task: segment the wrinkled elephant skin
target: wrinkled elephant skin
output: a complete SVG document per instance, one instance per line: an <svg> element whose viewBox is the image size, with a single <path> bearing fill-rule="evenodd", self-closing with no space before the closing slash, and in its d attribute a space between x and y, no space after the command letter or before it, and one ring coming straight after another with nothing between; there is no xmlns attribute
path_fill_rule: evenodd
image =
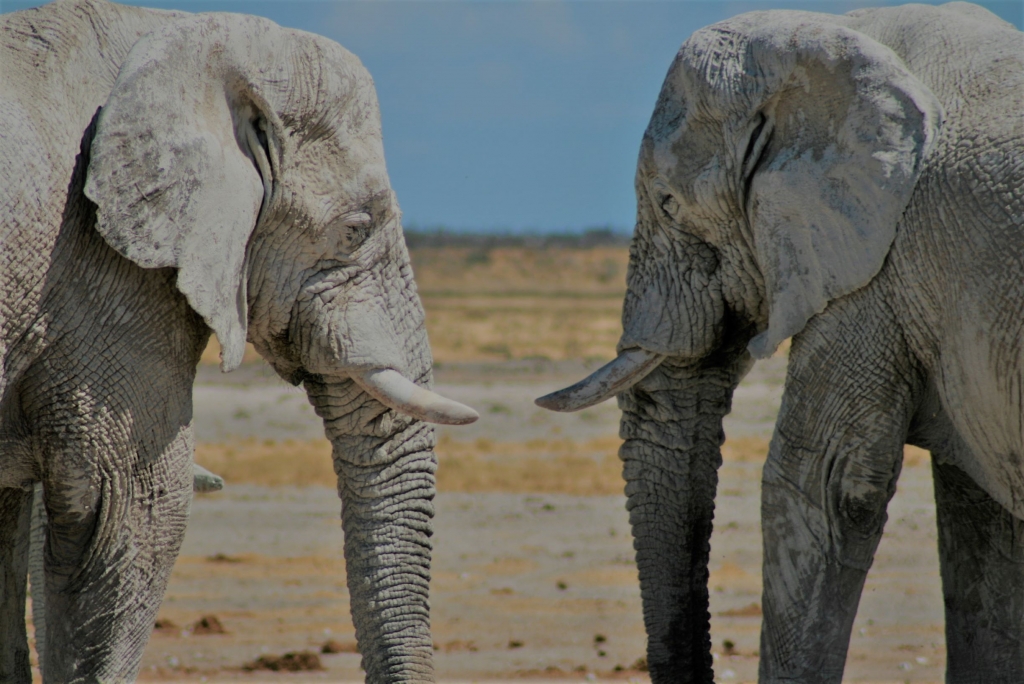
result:
<svg viewBox="0 0 1024 684"><path fill-rule="evenodd" d="M706 571L723 425L734 388L756 358L765 358L792 336L786 391L762 476L763 591L760 681L823 684L841 682L852 624L901 468L904 443L925 447L933 454L948 656L947 682L1024 682L1024 258L1024 38L1015 28L973 4L859 10L843 16L784 11L748 13L698 31L684 43L669 70L641 146L636 179L638 218L631 248L619 359L578 385L538 401L557 410L572 410L619 391L624 472L648 636L648 662L653 682L712 682Z"/></svg>
<svg viewBox="0 0 1024 684"><path fill-rule="evenodd" d="M394 196L385 169L378 105L371 78L356 57L329 40L246 15L163 12L88 0L65 0L0 17L0 525L0 682L31 681L25 625L25 578L34 483L41 483L45 502L45 678L49 682L133 682L184 533L193 486L218 487L217 476L193 471L192 386L199 357L213 331L221 342L223 371L239 365L247 339L290 383L303 384L332 441L342 512L352 612L368 682L433 681L428 592L435 460L432 422L461 424L476 419L472 410L431 393L432 360Z"/></svg>

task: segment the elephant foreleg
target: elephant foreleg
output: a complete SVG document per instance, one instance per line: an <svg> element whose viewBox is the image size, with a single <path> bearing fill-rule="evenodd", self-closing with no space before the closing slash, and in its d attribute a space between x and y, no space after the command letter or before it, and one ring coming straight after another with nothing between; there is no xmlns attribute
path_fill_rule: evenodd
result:
<svg viewBox="0 0 1024 684"><path fill-rule="evenodd" d="M934 458L932 464L937 510L940 565L945 603L947 652L947 683L952 684L1010 684L1024 681L1024 598L1020 589L1024 586L1024 521L1018 520L954 465L940 464Z"/></svg>
<svg viewBox="0 0 1024 684"><path fill-rule="evenodd" d="M41 672L45 661L46 639L46 629L44 551L47 521L42 484L37 482L34 489L31 518L30 539L28 567L30 590L32 598L32 618L34 630L36 651ZM193 464L193 488L195 492L209 493L223 489L224 479L199 465Z"/></svg>
<svg viewBox="0 0 1024 684"><path fill-rule="evenodd" d="M192 443L190 428L183 428L156 456L132 469L106 469L101 474L82 473L88 489L69 477L55 477L45 483L48 523L45 550L46 649L43 655L47 680L73 684L99 681L117 683L135 681L142 653L151 632L185 529L193 486L191 465ZM85 460L74 454L50 453L51 471L69 471L68 462L103 462L103 455L90 454Z"/></svg>
<svg viewBox="0 0 1024 684"><path fill-rule="evenodd" d="M917 386L905 351L886 337L883 327L852 305L840 313L830 310L816 318L793 344L785 394L763 474L762 519L764 553L760 682L839 684L842 679L852 627L863 585L885 526L887 505L895 491Z"/></svg>
<svg viewBox="0 0 1024 684"><path fill-rule="evenodd" d="M32 680L25 620L26 586L30 519L32 492L19 489L1 489L0 494L0 681L18 684L30 684Z"/></svg>

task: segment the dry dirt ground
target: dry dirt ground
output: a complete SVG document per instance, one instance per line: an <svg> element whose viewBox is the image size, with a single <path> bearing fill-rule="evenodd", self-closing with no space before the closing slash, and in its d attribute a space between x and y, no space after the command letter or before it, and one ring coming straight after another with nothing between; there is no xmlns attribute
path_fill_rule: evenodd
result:
<svg viewBox="0 0 1024 684"><path fill-rule="evenodd" d="M649 681L636 664L646 649L640 602L618 459L617 409L613 401L576 414L554 414L535 408L531 399L578 379L614 354L626 259L625 248L589 250L418 250L413 256L438 365L437 386L443 393L480 409L481 421L466 428L440 428L437 510L431 598L438 678L444 682L505 679ZM227 377L211 365L202 365L194 395L198 461L227 478L225 491L195 499L187 536L143 663L145 681L362 681L349 615L337 497L327 443L302 391L279 382L262 363L250 363ZM945 643L928 454L909 449L883 540L867 582L851 641L847 682L941 682ZM760 471L785 378L785 354L758 364L738 390L727 426L711 561L712 635L719 683L756 681L761 585L759 515ZM319 655L322 670L291 674L243 670L245 664L301 651L319 652L329 640L340 653Z"/></svg>

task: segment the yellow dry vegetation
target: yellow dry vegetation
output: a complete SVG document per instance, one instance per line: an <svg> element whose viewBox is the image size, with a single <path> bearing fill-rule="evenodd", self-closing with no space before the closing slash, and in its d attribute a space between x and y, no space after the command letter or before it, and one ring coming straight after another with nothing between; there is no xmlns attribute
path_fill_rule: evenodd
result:
<svg viewBox="0 0 1024 684"><path fill-rule="evenodd" d="M220 361L221 348L215 335L211 335L209 342L201 357L200 364L218 365ZM247 342L243 358L243 363L246 363L261 360L260 356L252 344Z"/></svg>
<svg viewBox="0 0 1024 684"><path fill-rule="evenodd" d="M336 482L331 456L331 444L325 439L304 441L300 440L287 440L281 441L248 439L222 443L197 443L195 453L196 462L223 477L227 483L244 483L268 486L300 486L317 485L334 486Z"/></svg>
<svg viewBox="0 0 1024 684"><path fill-rule="evenodd" d="M522 442L496 442L482 438L471 442L452 440L446 436L439 440L436 450L439 462L437 485L440 491L474 493L497 492L520 493L560 493L584 496L620 494L623 490L622 467L617 455L621 440L612 436L583 441L567 439L539 439ZM325 440L298 441L243 440L229 443L199 443L196 448L196 462L224 477L228 484L245 483L269 486L336 486L330 444ZM727 440L721 449L725 463L762 463L768 453L768 441L760 438L748 437ZM929 463L929 452L907 445L904 452L904 467L918 467Z"/></svg>
<svg viewBox="0 0 1024 684"><path fill-rule="evenodd" d="M444 247L423 247L410 251L415 277L421 294L435 295L440 294L473 295L486 294L504 296L511 294L553 294L622 296L625 290L625 277L628 260L628 247L559 248L499 247L488 249Z"/></svg>
<svg viewBox="0 0 1024 684"><path fill-rule="evenodd" d="M621 329L621 312L628 255L627 247L564 248L560 247L433 248L425 247L410 251L414 272L426 313L427 328L435 360L442 363L462 361L500 361L512 359L543 358L552 360L613 358ZM202 359L202 363L219 364L220 347L213 337ZM259 359L251 345L247 345L244 362Z"/></svg>
<svg viewBox="0 0 1024 684"><path fill-rule="evenodd" d="M426 312L427 328L435 360L442 363L461 361L497 361L513 359L540 358L553 360L613 358L621 329L621 312L628 255L627 247L561 248L504 247L487 250L464 248L422 248L412 251L413 267Z"/></svg>

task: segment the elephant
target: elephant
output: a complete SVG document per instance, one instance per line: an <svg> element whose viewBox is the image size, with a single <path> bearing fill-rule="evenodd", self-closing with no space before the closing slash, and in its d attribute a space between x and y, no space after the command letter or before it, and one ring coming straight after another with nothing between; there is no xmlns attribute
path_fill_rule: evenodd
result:
<svg viewBox="0 0 1024 684"><path fill-rule="evenodd" d="M35 646L41 670L45 662L46 633L45 582L45 570L44 553L47 522L46 511L41 483L36 482L33 489L32 509L30 514L29 541L27 567L29 587L29 595L33 598L31 607ZM222 490L224 486L224 479L194 462L193 467L193 492L210 493Z"/></svg>
<svg viewBox="0 0 1024 684"><path fill-rule="evenodd" d="M1024 39L1016 28L976 5L957 3L858 10L842 16L778 10L746 13L699 30L683 43L669 69L640 146L635 182L637 205L617 358L577 384L536 400L549 410L574 411L618 395L625 491L636 552L652 682L712 682L709 628L708 563L723 426L735 387L752 365L792 337L783 398L762 474L763 586L759 673L760 682L841 682L853 621L902 465L904 443L932 452L941 578L945 605L948 682L1024 682L1024 154Z"/></svg>
<svg viewBox="0 0 1024 684"><path fill-rule="evenodd" d="M98 0L63 0L0 17L0 263L0 681L31 682L25 623L26 564L34 483L42 484L47 520L44 548L47 682L133 682L185 530L193 487L192 387L199 358L213 332L222 346L221 370L239 366L247 339L283 379L303 385L333 447L353 620L368 682L433 681L428 592L436 463L432 423L463 424L476 420L477 412L432 392L432 359L396 200L385 168L379 108L372 79L358 59L333 41L250 16L223 13L191 14L129 7Z"/></svg>

